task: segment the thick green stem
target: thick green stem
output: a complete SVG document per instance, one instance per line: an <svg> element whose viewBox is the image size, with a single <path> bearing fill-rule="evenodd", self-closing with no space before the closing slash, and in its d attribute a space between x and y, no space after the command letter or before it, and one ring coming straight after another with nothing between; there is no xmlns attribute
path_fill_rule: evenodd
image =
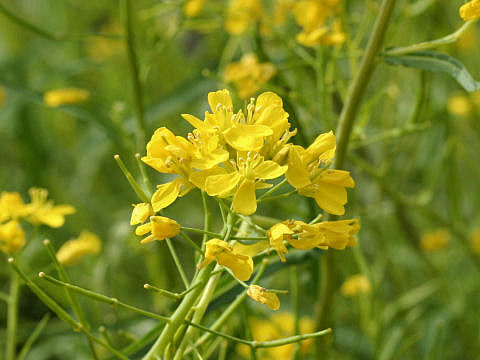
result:
<svg viewBox="0 0 480 360"><path fill-rule="evenodd" d="M10 278L10 292L8 305L7 322L6 347L6 360L14 360L16 353L16 338L18 318L18 307L19 285L19 279L17 274L12 271Z"/></svg>
<svg viewBox="0 0 480 360"><path fill-rule="evenodd" d="M350 86L345 104L340 116L337 132L337 152L334 167L341 170L344 166L349 142L355 119L362 100L374 70L375 66L375 61L378 55L396 0L383 0L381 7L358 72ZM333 253L329 253L323 258L321 266L322 275L321 296L319 304L319 314L317 320L317 328L325 328L328 316L331 310L336 282L335 274L336 272L336 267Z"/></svg>

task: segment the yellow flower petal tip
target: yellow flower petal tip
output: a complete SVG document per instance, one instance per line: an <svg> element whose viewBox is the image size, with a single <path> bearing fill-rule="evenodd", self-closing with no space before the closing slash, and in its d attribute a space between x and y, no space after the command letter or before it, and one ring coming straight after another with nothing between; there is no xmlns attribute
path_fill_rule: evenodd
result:
<svg viewBox="0 0 480 360"><path fill-rule="evenodd" d="M47 91L44 95L44 103L48 106L52 107L56 107L64 105L69 105L83 102L87 101L90 97L89 91L83 89L77 88L63 88Z"/></svg>
<svg viewBox="0 0 480 360"><path fill-rule="evenodd" d="M62 265L67 266L72 266L80 263L84 256L88 254L97 254L101 251L102 243L98 236L88 231L83 231L77 239L73 239L66 242L58 251L56 255L58 260Z"/></svg>
<svg viewBox="0 0 480 360"><path fill-rule="evenodd" d="M357 274L350 277L345 280L341 287L341 294L346 297L351 297L362 294L366 294L371 292L371 285L369 279L365 275L361 274Z"/></svg>
<svg viewBox="0 0 480 360"><path fill-rule="evenodd" d="M34 224L44 224L50 227L57 228L62 226L65 222L65 216L75 213L76 209L70 205L54 205L51 200L47 200L48 194L48 190L40 188L32 188L28 190L31 199L31 203L27 205L29 214L27 220Z"/></svg>
<svg viewBox="0 0 480 360"><path fill-rule="evenodd" d="M154 215L154 213L151 205L146 203L138 203L140 204L136 204L132 205L134 208L132 212L130 223L130 225L132 225L143 224L149 217Z"/></svg>
<svg viewBox="0 0 480 360"><path fill-rule="evenodd" d="M247 290L247 295L254 300L261 303L266 305L272 310L277 311L280 307L280 302L277 295L275 293L271 292L260 286L256 285L250 285Z"/></svg>
<svg viewBox="0 0 480 360"><path fill-rule="evenodd" d="M460 7L459 12L461 18L466 21L475 19L480 18L480 0L473 0L465 4Z"/></svg>

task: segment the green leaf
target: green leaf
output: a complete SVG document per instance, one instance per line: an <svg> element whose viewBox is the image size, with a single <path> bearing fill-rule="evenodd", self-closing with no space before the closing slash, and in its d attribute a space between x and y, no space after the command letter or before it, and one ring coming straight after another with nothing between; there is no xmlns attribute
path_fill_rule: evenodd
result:
<svg viewBox="0 0 480 360"><path fill-rule="evenodd" d="M454 58L449 55L432 51L422 51L399 56L391 56L385 55L384 58L387 63L391 65L401 65L433 72L437 72L446 74L452 77L468 92L473 92L480 89L480 82L475 80L470 74L463 64L459 60Z"/></svg>

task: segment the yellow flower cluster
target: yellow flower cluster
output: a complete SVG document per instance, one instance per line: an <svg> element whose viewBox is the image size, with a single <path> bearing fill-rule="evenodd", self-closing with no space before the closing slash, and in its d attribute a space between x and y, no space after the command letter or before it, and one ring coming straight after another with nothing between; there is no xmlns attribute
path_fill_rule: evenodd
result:
<svg viewBox="0 0 480 360"><path fill-rule="evenodd" d="M334 17L338 10L339 0L304 0L295 3L293 10L296 22L302 27L302 31L297 36L297 41L304 46L313 47L324 45L338 45L343 43L346 39L346 35L343 33L340 21Z"/></svg>
<svg viewBox="0 0 480 360"><path fill-rule="evenodd" d="M184 4L183 9L183 11L186 17L191 18L197 16L202 10L205 4L205 0L189 0Z"/></svg>
<svg viewBox="0 0 480 360"><path fill-rule="evenodd" d="M77 88L63 88L47 91L44 95L44 102L47 106L52 107L56 107L64 105L69 105L84 102L88 100L91 94L86 90Z"/></svg>
<svg viewBox="0 0 480 360"><path fill-rule="evenodd" d="M480 18L480 0L473 0L461 6L459 10L460 15L464 21L472 20L478 18Z"/></svg>
<svg viewBox="0 0 480 360"><path fill-rule="evenodd" d="M261 86L270 80L274 75L276 70L272 63L259 63L259 62L255 54L250 53L243 56L239 62L229 64L226 68L224 76L225 81L233 83L237 89L240 97L246 99L258 92Z"/></svg>
<svg viewBox="0 0 480 360"><path fill-rule="evenodd" d="M283 222L276 224L267 231L267 236L271 246L277 252L280 257L282 262L286 261L284 254L288 252L286 247L284 241L288 242L293 248L304 250L308 250L316 247L325 250L332 248L342 250L349 246L355 246L355 241L354 236L360 229L359 221L353 220L326 221L311 225L300 221L287 220Z"/></svg>
<svg viewBox="0 0 480 360"><path fill-rule="evenodd" d="M75 212L75 208L69 205L59 205L55 206L52 201L47 200L48 192L46 189L32 188L28 191L32 202L25 204L19 193L2 191L0 195L0 251L7 252L17 252L25 243L25 234L20 225L20 220L24 219L29 222L36 225L44 224L51 227L57 228L62 226L65 221L65 216Z"/></svg>
<svg viewBox="0 0 480 360"><path fill-rule="evenodd" d="M250 318L249 321L253 339L257 341L268 341L290 336L295 332L295 317L292 313L282 312L273 314L269 319ZM291 359L295 348L298 344L289 344L271 348L256 349L256 358L259 360L270 360ZM315 331L315 324L313 320L307 317L299 318L299 326L300 334L309 333ZM308 339L300 342L300 358L307 354L313 343L313 339ZM250 346L239 344L236 349L238 354L244 358L251 359Z"/></svg>
<svg viewBox="0 0 480 360"><path fill-rule="evenodd" d="M256 190L269 188L273 185L265 181L278 178L285 174L288 181L300 194L314 198L320 207L330 213L340 215L344 213L343 205L348 201L345 187L354 187L354 182L347 171L333 170L328 168L335 152L335 137L332 132L321 135L306 149L300 146L287 143L297 131L289 131L288 113L284 111L281 97L271 92L262 93L257 99L250 99L245 112L241 110L235 112L230 94L226 89L207 94L211 112L206 112L203 120L189 114L182 115L195 129L185 138L174 134L168 129L164 127L157 129L147 145L147 155L141 159L159 172L179 175L169 183L159 185L151 200L153 211L157 212L173 203L177 198L183 196L196 187L212 196L223 198L232 197L233 211L243 215L251 215L257 211Z"/></svg>

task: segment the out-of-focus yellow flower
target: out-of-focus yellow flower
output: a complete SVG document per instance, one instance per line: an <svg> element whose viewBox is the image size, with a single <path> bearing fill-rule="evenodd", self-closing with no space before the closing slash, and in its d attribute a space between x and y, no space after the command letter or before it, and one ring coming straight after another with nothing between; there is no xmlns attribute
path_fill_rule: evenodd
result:
<svg viewBox="0 0 480 360"><path fill-rule="evenodd" d="M239 62L229 64L226 68L224 76L225 81L234 83L235 87L236 87L241 98L246 99L258 92L261 86L272 78L276 71L274 65L271 63L259 63L255 54L250 53L243 56Z"/></svg>
<svg viewBox="0 0 480 360"><path fill-rule="evenodd" d="M0 89L0 107L4 104L5 98L5 92L3 88L1 86Z"/></svg>
<svg viewBox="0 0 480 360"><path fill-rule="evenodd" d="M123 42L121 38L123 31L123 27L121 23L117 22L109 22L103 25L102 25L99 32L104 35L118 36L118 39L110 38L107 36L95 36L89 37L86 43L86 50L89 58L98 63L104 62L123 51Z"/></svg>
<svg viewBox="0 0 480 360"><path fill-rule="evenodd" d="M428 252L444 249L448 244L450 240L450 232L446 229L436 229L438 230L429 231L425 232L421 237L420 246L423 251Z"/></svg>
<svg viewBox="0 0 480 360"><path fill-rule="evenodd" d="M0 251L7 253L16 252L24 246L25 242L25 233L18 222L15 220L11 220L3 224L0 224Z"/></svg>
<svg viewBox="0 0 480 360"><path fill-rule="evenodd" d="M471 234L469 240L471 251L476 255L480 256L480 228L476 228Z"/></svg>
<svg viewBox="0 0 480 360"><path fill-rule="evenodd" d="M134 206L131 217L130 224L131 225L143 224L149 217L154 215L154 213L151 205L147 203L138 203L140 204L132 205L133 206Z"/></svg>
<svg viewBox="0 0 480 360"><path fill-rule="evenodd" d="M232 0L227 11L227 18L225 22L225 28L230 34L234 35L238 35L242 34L252 25L260 19L263 13L262 3L258 0Z"/></svg>
<svg viewBox="0 0 480 360"><path fill-rule="evenodd" d="M75 208L70 205L55 205L51 200L47 201L48 194L48 190L39 188L32 188L28 191L32 202L27 205L29 214L27 220L34 224L44 224L51 227L57 228L62 226L65 222L65 216L75 213Z"/></svg>
<svg viewBox="0 0 480 360"><path fill-rule="evenodd" d="M447 109L450 114L457 116L467 116L471 114L473 109L472 103L470 101L466 96L462 95L453 95L448 98L447 103Z"/></svg>
<svg viewBox="0 0 480 360"><path fill-rule="evenodd" d="M313 47L321 45L337 45L341 44L347 39L343 32L340 21L335 18L329 26L328 19L334 15L337 10L338 0L306 0L300 1L295 5L293 12L297 23L302 27L302 31L297 36L297 41L304 46Z"/></svg>
<svg viewBox="0 0 480 360"><path fill-rule="evenodd" d="M174 220L166 217L160 216L150 216L150 222L144 224L137 227L135 232L137 236L142 236L150 232L152 234L148 236L141 240L141 244L149 243L155 240L163 240L166 238L171 238L179 234L180 230L180 225Z"/></svg>
<svg viewBox="0 0 480 360"><path fill-rule="evenodd" d="M295 319L294 314L282 312L280 313L274 313L270 318L266 319L253 318L249 319L250 326L252 333L253 339L257 341L270 341L293 335L295 330ZM291 359L295 348L297 344L289 344L278 347L270 348L262 348L256 350L257 359L262 360L276 360ZM315 324L313 320L309 318L304 317L299 320L299 326L300 334L304 334L313 332L315 328ZM305 356L313 345L313 339L308 339L300 342L300 354ZM247 345L239 344L236 348L238 354L246 358L250 359L250 347Z"/></svg>
<svg viewBox="0 0 480 360"><path fill-rule="evenodd" d="M346 187L353 188L355 184L348 171L327 169L334 155L336 147L336 141L335 136L332 131L322 134L306 149L297 145L291 146L288 159L288 168L286 175L288 182L293 186L298 189L299 194L310 197L313 197L321 208L329 213L336 215L343 215L345 212L344 206L347 201L347 196Z"/></svg>
<svg viewBox="0 0 480 360"><path fill-rule="evenodd" d="M467 21L470 20L475 19L480 17L480 0L473 0L461 6L459 10L459 13L463 20Z"/></svg>
<svg viewBox="0 0 480 360"><path fill-rule="evenodd" d="M283 241L286 241L295 248L303 250L308 250L316 247L326 250L331 247L335 249L342 250L349 246L355 246L355 242L354 235L359 232L360 226L357 219L351 220L327 221L311 225L307 224L302 221L287 220L281 223L276 224L267 231L267 237L269 238L270 244L280 256L282 262L286 261L284 254L288 251Z"/></svg>
<svg viewBox="0 0 480 360"><path fill-rule="evenodd" d="M286 19L288 14L291 12L295 5L296 0L276 0L275 4L274 13L274 22L276 25L280 25L284 23Z"/></svg>
<svg viewBox="0 0 480 360"><path fill-rule="evenodd" d="M185 15L185 16L190 18L193 17L197 16L202 10L205 4L205 0L189 0L184 4L183 11Z"/></svg>
<svg viewBox="0 0 480 360"><path fill-rule="evenodd" d="M251 257L246 255L241 254L234 251L231 245L224 241L215 238L206 242L205 258L197 268L201 269L216 259L219 265L225 266L231 270L236 278L243 281L248 281L253 273L253 261Z"/></svg>
<svg viewBox="0 0 480 360"><path fill-rule="evenodd" d="M62 265L67 266L71 266L76 265L81 262L84 256L88 254L97 254L101 251L102 243L98 236L88 231L82 231L78 238L69 240L63 244L57 252L56 256L58 260Z"/></svg>
<svg viewBox="0 0 480 360"><path fill-rule="evenodd" d="M19 193L2 191L0 195L0 223L6 220L13 219L17 219L26 216L30 211L27 205L23 201Z"/></svg>
<svg viewBox="0 0 480 360"><path fill-rule="evenodd" d="M275 293L271 292L260 286L256 285L250 285L247 290L247 295L254 300L261 303L267 305L271 309L275 311L280 308L280 302L277 295Z"/></svg>
<svg viewBox="0 0 480 360"><path fill-rule="evenodd" d="M89 99L90 95L89 91L83 89L77 88L63 88L47 91L44 95L44 102L47 106L54 107L79 103L87 101Z"/></svg>
<svg viewBox="0 0 480 360"><path fill-rule="evenodd" d="M341 294L346 297L351 297L362 294L366 294L371 292L371 285L369 279L365 275L361 274L357 274L350 277L345 280L341 287Z"/></svg>

